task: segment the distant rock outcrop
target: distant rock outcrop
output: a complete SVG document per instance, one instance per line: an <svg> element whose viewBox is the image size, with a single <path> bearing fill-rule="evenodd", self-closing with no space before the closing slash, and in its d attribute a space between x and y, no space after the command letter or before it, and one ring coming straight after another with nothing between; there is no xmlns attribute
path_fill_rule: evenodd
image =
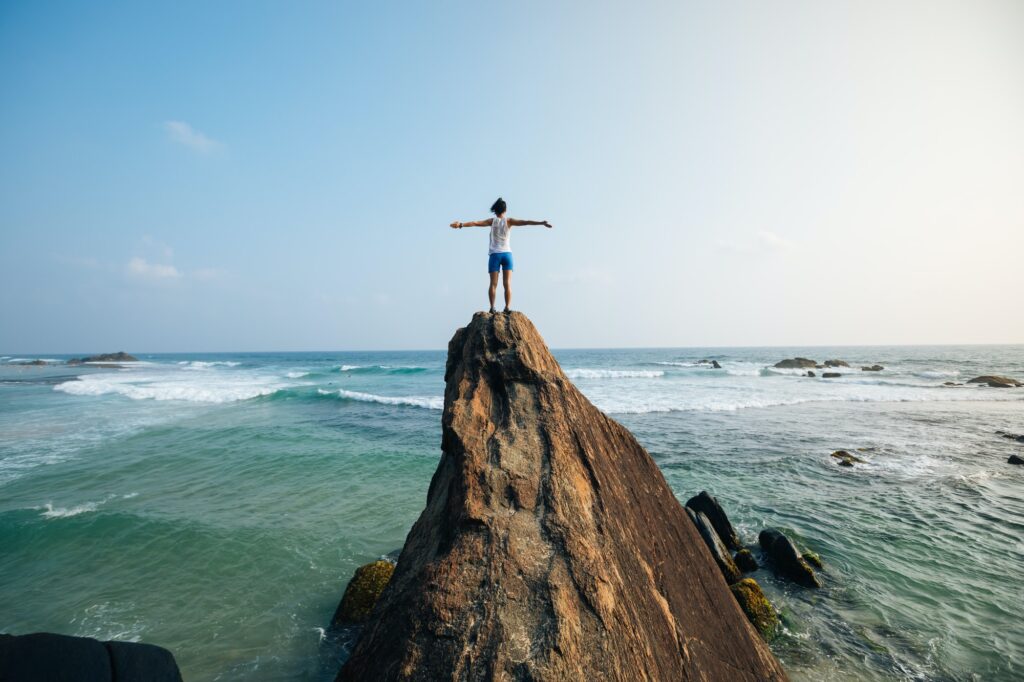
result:
<svg viewBox="0 0 1024 682"><path fill-rule="evenodd" d="M150 644L119 641L102 642L91 638L49 633L34 633L17 636L0 633L0 680L15 682L182 682L182 677L172 654L164 648Z"/></svg>
<svg viewBox="0 0 1024 682"><path fill-rule="evenodd" d="M832 359L828 360L825 360L823 364L826 368L850 367L850 366L846 361L837 359Z"/></svg>
<svg viewBox="0 0 1024 682"><path fill-rule="evenodd" d="M449 343L441 459L430 485L425 509L409 534L394 571L338 680L498 680L538 682L560 680L785 680L785 673L746 618L695 527L671 491L653 460L626 429L597 410L568 380L528 318L516 314L478 314Z"/></svg>
<svg viewBox="0 0 1024 682"><path fill-rule="evenodd" d="M75 365L87 363L101 363L134 362L138 361L136 357L122 351L118 351L120 352L103 354L68 360L67 364L71 365Z"/></svg>
<svg viewBox="0 0 1024 682"><path fill-rule="evenodd" d="M881 371L884 369L883 365L875 364L870 366L862 366L861 369L863 371L870 371L874 372Z"/></svg>
<svg viewBox="0 0 1024 682"><path fill-rule="evenodd" d="M986 375L973 378L967 381L968 384L984 384L990 387L1001 388L1008 388L1024 386L1021 382L1013 378L1003 376L991 375Z"/></svg>
<svg viewBox="0 0 1024 682"><path fill-rule="evenodd" d="M775 368L788 369L804 369L808 368L813 369L819 367L815 361L805 358L798 357L791 359L787 359L777 362L774 366Z"/></svg>
<svg viewBox="0 0 1024 682"><path fill-rule="evenodd" d="M822 378L838 378L842 376L842 374L841 373L833 372L825 372L822 374Z"/></svg>

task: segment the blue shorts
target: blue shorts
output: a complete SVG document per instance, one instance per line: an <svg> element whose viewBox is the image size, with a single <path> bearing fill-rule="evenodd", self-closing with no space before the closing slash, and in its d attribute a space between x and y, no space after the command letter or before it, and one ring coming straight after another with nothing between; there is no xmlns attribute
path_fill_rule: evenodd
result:
<svg viewBox="0 0 1024 682"><path fill-rule="evenodd" d="M513 271L513 260L511 252L501 252L499 253L493 253L489 255L488 266L488 273L494 273L502 270Z"/></svg>

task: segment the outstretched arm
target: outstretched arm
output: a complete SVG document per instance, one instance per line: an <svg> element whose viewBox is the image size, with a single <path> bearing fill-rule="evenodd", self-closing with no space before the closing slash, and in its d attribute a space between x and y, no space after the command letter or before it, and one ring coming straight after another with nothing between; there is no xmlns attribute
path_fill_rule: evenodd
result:
<svg viewBox="0 0 1024 682"><path fill-rule="evenodd" d="M455 221L450 224L450 227L454 229L460 229L464 227L489 227L492 223L492 219L485 219L476 221L464 222Z"/></svg>
<svg viewBox="0 0 1024 682"><path fill-rule="evenodd" d="M541 225L552 229L552 225L547 221L537 221L525 220L513 219L509 218L508 222L510 226L530 226Z"/></svg>

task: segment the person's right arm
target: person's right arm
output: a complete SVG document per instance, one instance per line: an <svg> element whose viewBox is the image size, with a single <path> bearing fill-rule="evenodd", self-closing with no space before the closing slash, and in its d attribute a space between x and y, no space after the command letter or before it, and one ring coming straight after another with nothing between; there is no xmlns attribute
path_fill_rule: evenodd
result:
<svg viewBox="0 0 1024 682"><path fill-rule="evenodd" d="M465 222L454 221L449 226L454 229L460 229L464 227L490 227L492 223L492 219L486 219L482 220Z"/></svg>

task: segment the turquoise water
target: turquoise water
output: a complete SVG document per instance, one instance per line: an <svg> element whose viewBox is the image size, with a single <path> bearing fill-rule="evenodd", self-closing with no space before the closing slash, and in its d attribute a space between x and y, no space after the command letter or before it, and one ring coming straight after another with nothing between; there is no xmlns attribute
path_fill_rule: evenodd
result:
<svg viewBox="0 0 1024 682"><path fill-rule="evenodd" d="M345 654L322 635L353 568L398 548L422 507L439 454L444 353L433 352L145 355L122 370L62 365L20 367L18 357L0 357L0 632L44 631L155 642L173 650L187 680L329 680ZM963 347L678 349L555 351L565 370L592 400L632 430L653 455L681 501L704 488L718 495L749 544L764 525L777 525L825 560L824 589L813 592L778 582L765 570L755 576L784 615L786 630L772 646L795 680L1011 680L1024 676L1023 599L1017 584L1024 561L1024 472L1004 461L1024 447L994 435L996 429L1024 432L1024 390L941 386L987 372L1024 377L1024 346ZM832 381L766 368L779 359L795 356L848 359L855 369ZM863 448L867 464L843 470L828 456L836 448ZM861 372L855 366L878 362L887 368L880 374ZM696 362L704 357L720 360L723 370L709 370Z"/></svg>

